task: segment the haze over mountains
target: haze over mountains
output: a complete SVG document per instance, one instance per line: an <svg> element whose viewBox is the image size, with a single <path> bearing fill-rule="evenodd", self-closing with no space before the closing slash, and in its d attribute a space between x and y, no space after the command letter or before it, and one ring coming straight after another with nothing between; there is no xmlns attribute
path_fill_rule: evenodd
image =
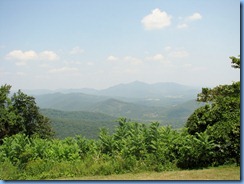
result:
<svg viewBox="0 0 244 184"><path fill-rule="evenodd" d="M201 91L195 88L174 83L164 83L148 84L141 82L137 81L132 83L124 84L120 84L103 90L87 89L67 89L56 91L49 92L45 91L46 94L36 94L41 91L26 92L35 96L37 104L42 108L49 108L67 111L80 111L99 112L115 116L122 115L128 115L132 118L143 119L143 114L134 113L138 111L143 112L149 112L151 113L164 110L173 107L190 100L195 100L197 95ZM136 114L138 114L141 118L137 117Z"/></svg>
<svg viewBox="0 0 244 184"><path fill-rule="evenodd" d="M195 101L200 89L175 83L161 83L149 84L137 81L126 84L121 84L102 90L98 90L85 88L81 89L65 89L52 91L50 90L35 90L31 91L23 90L26 94L33 95L36 99L37 104L42 110L43 114L50 118L54 122L53 124L56 128L56 132L61 130L63 126L63 131L69 127L74 127L71 131L75 135L79 129L83 134L86 134L85 130L89 127L96 129L96 134L99 130L99 125L109 128L114 127L115 121L118 117L125 117L137 121L146 122L157 121L164 125L171 125L172 127L181 128L189 116L194 110L202 105ZM88 114L89 119L85 118L84 114ZM104 120L104 115L106 116L107 124Z"/></svg>
<svg viewBox="0 0 244 184"><path fill-rule="evenodd" d="M164 96L165 97L179 98L184 97L191 97L197 93L195 92L199 92L199 89L195 87L187 86L175 83L170 82L158 83L150 84L138 81L135 81L130 83L124 84L119 84L105 89L99 90L94 89L90 88L72 89L63 89L51 90L45 89L29 90L25 90L23 91L29 94L36 95L37 95L53 93L58 93L56 92L65 93L81 93L93 95L121 97L134 98L141 98L160 97Z"/></svg>

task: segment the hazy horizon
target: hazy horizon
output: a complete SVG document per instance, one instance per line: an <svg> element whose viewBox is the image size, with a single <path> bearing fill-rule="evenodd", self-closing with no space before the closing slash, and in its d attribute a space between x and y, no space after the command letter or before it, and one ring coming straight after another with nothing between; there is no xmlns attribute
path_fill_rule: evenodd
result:
<svg viewBox="0 0 244 184"><path fill-rule="evenodd" d="M212 85L205 86L195 85L190 85L174 82L155 82L149 83L151 82L146 82L135 80L135 81L120 83L115 84L107 87L101 88L89 87L71 88L64 87L58 88L28 88L14 88L14 86L11 87L11 91L17 91L19 90L26 91L24 90L31 91L45 90L49 91L56 92L64 90L80 90L85 89L96 90L100 91L101 90L105 90L116 86L123 85L131 84L137 82L144 83L150 85L158 84L163 83L168 83L181 85L197 89L203 89L201 88L206 87L211 88L216 86ZM223 84L217 84L220 85L225 85ZM233 83L231 82L232 83L227 83L229 84ZM226 82L225 84L227 84Z"/></svg>
<svg viewBox="0 0 244 184"><path fill-rule="evenodd" d="M1 0L0 5L0 85L7 84L11 85L13 90L22 89L32 90L37 89L79 89L83 88L104 89L122 83L130 83L134 81L139 81L147 83L170 82L191 86L202 87L211 87L222 84L230 84L234 81L240 81L240 70L231 68L230 56L237 57L240 53L240 1L234 0L157 0L153 1L143 0L126 0L122 1L106 0L57 0L15 1Z"/></svg>

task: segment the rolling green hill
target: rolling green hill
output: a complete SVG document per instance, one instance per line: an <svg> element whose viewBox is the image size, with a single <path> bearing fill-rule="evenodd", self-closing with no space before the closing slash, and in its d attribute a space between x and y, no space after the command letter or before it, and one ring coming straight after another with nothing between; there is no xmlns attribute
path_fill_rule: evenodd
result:
<svg viewBox="0 0 244 184"><path fill-rule="evenodd" d="M51 109L41 109L42 114L50 119L52 123L52 126L56 134L55 136L59 138L64 138L70 136L81 135L86 137L87 138L96 138L99 134L99 129L103 127L107 128L113 131L117 124L116 119L118 118L107 115L99 113L90 112L78 111L63 111Z"/></svg>
<svg viewBox="0 0 244 184"><path fill-rule="evenodd" d="M147 123L157 121L162 125L169 125L175 128L179 128L183 127L187 119L194 111L194 110L202 105L195 101L197 90L194 88L174 83L163 83L149 84L137 81L129 84L120 84L103 90L87 89L68 89L53 93L38 95L34 95L37 105L42 109L42 113L52 121L52 125L57 134L56 136L62 138L69 136L73 136L77 134L81 134L89 138L95 138L98 136L99 128L104 127L109 128L112 132L116 124L115 120L122 116L132 120Z"/></svg>
<svg viewBox="0 0 244 184"><path fill-rule="evenodd" d="M108 128L112 132L117 125L116 120L120 117L125 117L132 120L147 123L157 121L162 125L169 125L175 128L179 128L183 127L188 117L193 113L194 110L202 105L204 105L193 100L184 103L170 108L141 106L135 105L130 103L122 102L114 99L110 99L103 102L97 104L91 110L95 112L79 111L64 111L52 109L41 109L41 113L49 118L52 122L52 126L58 138L65 138L65 137L78 135L80 134L88 138L97 138L99 133L99 129L103 127Z"/></svg>
<svg viewBox="0 0 244 184"><path fill-rule="evenodd" d="M98 103L90 108L89 111L102 113L107 114L118 117L126 117L137 120L159 120L163 118L164 116L164 112L166 108L162 107L158 107L141 105L125 102L119 100L113 99L108 99L108 100Z"/></svg>

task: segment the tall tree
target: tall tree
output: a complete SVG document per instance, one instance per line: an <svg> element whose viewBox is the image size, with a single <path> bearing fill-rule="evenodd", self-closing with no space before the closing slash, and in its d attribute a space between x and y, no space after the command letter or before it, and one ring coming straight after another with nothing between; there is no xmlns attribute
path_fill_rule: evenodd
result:
<svg viewBox="0 0 244 184"><path fill-rule="evenodd" d="M236 159L236 162L239 163L240 155L240 81L234 82L230 85L220 85L212 89L208 88L203 88L201 93L198 96L197 101L207 103L205 106L198 109L188 118L186 125L190 134L195 135L202 132L206 132L215 143L217 145L215 152L214 162L222 164L227 160L232 158ZM229 58L232 60L232 67L235 68L240 69L240 58L232 57Z"/></svg>
<svg viewBox="0 0 244 184"><path fill-rule="evenodd" d="M10 98L9 95L11 87L10 85L4 85L0 87L0 140L7 136L10 136L19 133L23 133L29 136L36 134L42 138L47 138L52 136L53 132L51 128L50 121L45 117L39 113L39 109L35 102L34 97L29 96L20 91L20 90L16 93Z"/></svg>

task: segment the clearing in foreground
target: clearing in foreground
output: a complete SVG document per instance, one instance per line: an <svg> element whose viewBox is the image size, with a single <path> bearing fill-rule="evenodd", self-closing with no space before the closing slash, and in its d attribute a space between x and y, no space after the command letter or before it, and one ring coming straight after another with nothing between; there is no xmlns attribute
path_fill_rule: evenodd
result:
<svg viewBox="0 0 244 184"><path fill-rule="evenodd" d="M69 178L58 178L61 180L240 180L240 167L232 166L224 166L220 167L206 169L192 170L171 171L163 172L152 172L134 173L122 174L118 175L98 176L92 176Z"/></svg>

